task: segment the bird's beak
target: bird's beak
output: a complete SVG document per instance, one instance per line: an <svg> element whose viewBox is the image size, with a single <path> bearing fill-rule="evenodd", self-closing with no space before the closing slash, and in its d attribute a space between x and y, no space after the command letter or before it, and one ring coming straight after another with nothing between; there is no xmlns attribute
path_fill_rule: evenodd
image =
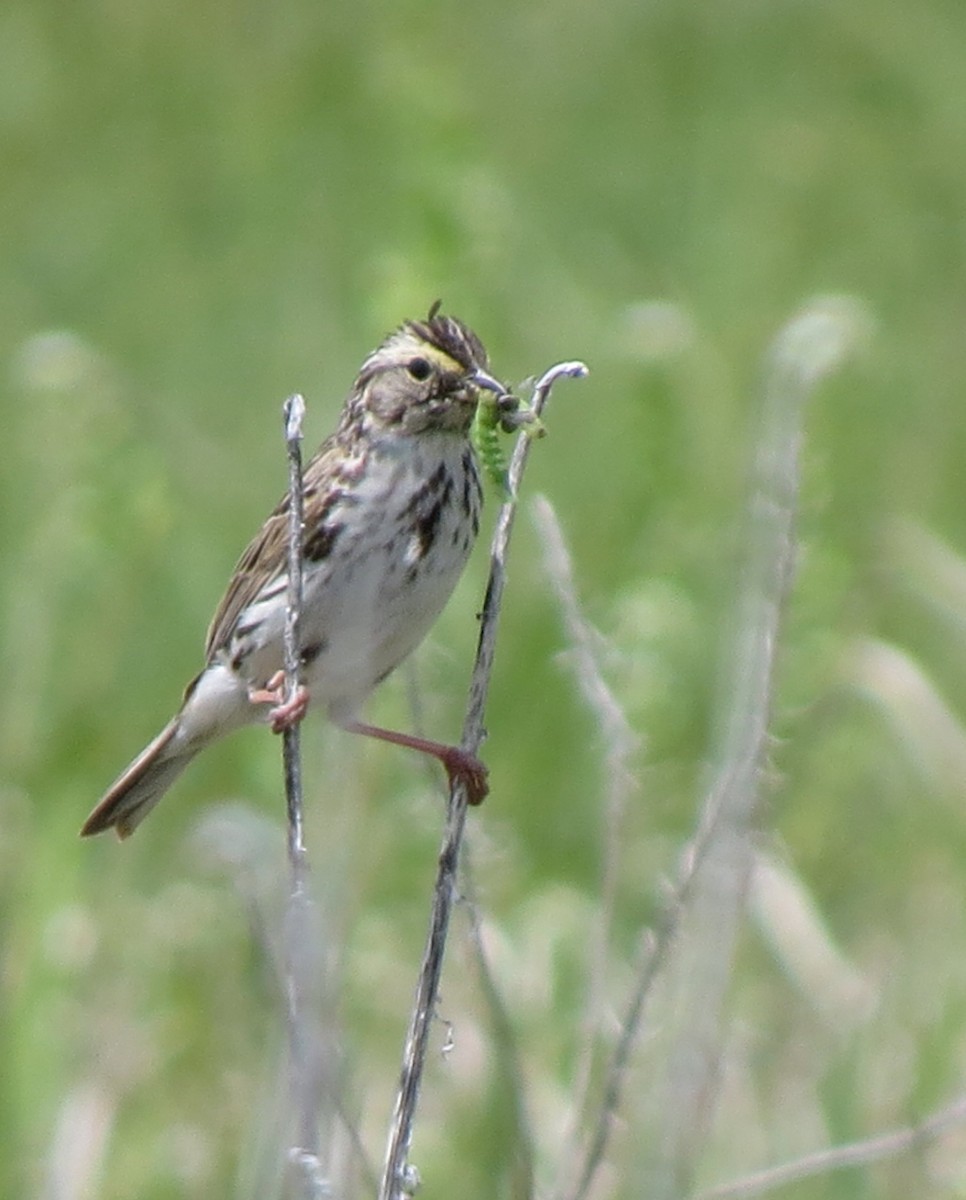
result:
<svg viewBox="0 0 966 1200"><path fill-rule="evenodd" d="M499 396L504 396L509 394L509 390L501 383L487 373L478 369L473 374L471 378L477 387L494 392Z"/></svg>

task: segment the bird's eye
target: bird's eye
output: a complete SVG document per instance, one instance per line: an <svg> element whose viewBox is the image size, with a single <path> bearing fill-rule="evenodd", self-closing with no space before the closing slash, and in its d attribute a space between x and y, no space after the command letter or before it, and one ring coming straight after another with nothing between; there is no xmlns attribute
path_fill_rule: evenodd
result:
<svg viewBox="0 0 966 1200"><path fill-rule="evenodd" d="M424 381L429 378L432 372L432 367L430 363L427 359L420 357L415 357L408 362L407 369L412 378L418 381Z"/></svg>

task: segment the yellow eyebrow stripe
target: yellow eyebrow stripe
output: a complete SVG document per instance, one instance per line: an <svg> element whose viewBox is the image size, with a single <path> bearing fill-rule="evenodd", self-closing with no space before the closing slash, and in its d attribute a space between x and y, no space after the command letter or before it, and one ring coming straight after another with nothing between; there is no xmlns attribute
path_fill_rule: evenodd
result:
<svg viewBox="0 0 966 1200"><path fill-rule="evenodd" d="M465 369L452 357L436 347L423 343L418 346L417 353L429 360L442 370L446 372L461 372Z"/></svg>

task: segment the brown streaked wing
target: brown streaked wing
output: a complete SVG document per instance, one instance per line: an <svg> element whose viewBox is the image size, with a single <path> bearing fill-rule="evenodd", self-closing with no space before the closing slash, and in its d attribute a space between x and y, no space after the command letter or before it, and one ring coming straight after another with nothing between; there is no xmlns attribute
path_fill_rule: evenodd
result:
<svg viewBox="0 0 966 1200"><path fill-rule="evenodd" d="M205 653L209 661L217 651L229 642L238 617L257 597L266 584L284 568L286 549L287 519L287 496L276 508L238 561L226 591L211 622L206 639Z"/></svg>
<svg viewBox="0 0 966 1200"><path fill-rule="evenodd" d="M242 613L271 581L285 572L287 560L288 516L289 497L287 491L239 559L225 593L215 613L206 636L205 653L208 661L230 640L234 626ZM304 513L304 527L311 530L316 523L315 517L323 507L328 489L324 482L333 475L333 466L342 456L343 451L337 447L337 439L333 435L323 443L303 471Z"/></svg>

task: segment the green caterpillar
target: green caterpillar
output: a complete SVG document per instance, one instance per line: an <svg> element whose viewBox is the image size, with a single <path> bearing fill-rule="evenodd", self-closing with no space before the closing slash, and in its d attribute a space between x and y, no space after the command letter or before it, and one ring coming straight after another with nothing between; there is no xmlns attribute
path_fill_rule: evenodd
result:
<svg viewBox="0 0 966 1200"><path fill-rule="evenodd" d="M500 395L485 391L479 398L470 433L471 440L485 472L506 500L511 497L507 458L499 437L499 432L512 433L525 426L528 436L543 436L546 428L521 401L508 393Z"/></svg>
<svg viewBox="0 0 966 1200"><path fill-rule="evenodd" d="M509 495L508 465L506 455L499 439L500 427L498 397L492 393L487 392L482 394L478 403L471 429L471 440L485 473L500 491L505 499Z"/></svg>

